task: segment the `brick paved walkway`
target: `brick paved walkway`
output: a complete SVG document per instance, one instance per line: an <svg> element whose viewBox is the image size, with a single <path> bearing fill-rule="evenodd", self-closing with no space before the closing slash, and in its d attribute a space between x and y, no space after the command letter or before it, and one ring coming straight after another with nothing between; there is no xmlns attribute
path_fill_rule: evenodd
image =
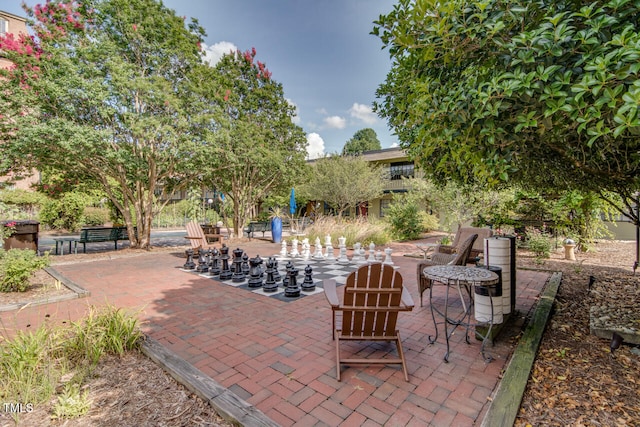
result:
<svg viewBox="0 0 640 427"><path fill-rule="evenodd" d="M145 332L153 338L283 426L338 425L399 425L471 426L480 422L512 349L509 337L500 335L494 347L486 347L495 360L486 364L480 354L480 342L473 339L471 345L466 344L461 329L452 336L450 363L443 362L445 345L442 339L430 346L427 339L434 331L428 304L420 308L415 275L416 258L397 256L392 257L417 305L411 313L400 313L399 326L407 359L410 381L405 382L400 367L344 367L342 383L335 380L335 348L331 336L331 312L324 295L320 294L285 303L220 284L179 270L185 260L180 250L173 253L155 253L131 257L54 266L60 273L91 292L91 297L22 309L18 312L5 312L0 315L3 329L35 327L43 322L58 322L77 319L84 314L88 305L110 304L139 310ZM528 312L549 277L548 273L518 270L517 312L524 315ZM280 245L255 240L242 246L251 257L259 254L263 257L279 253ZM383 353L394 350L394 345L378 343L367 347L359 353Z"/></svg>

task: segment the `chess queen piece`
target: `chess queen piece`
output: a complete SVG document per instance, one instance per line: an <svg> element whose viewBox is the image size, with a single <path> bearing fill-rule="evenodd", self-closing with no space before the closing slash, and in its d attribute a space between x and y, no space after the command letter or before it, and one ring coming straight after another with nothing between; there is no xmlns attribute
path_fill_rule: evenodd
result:
<svg viewBox="0 0 640 427"><path fill-rule="evenodd" d="M229 252L228 254L229 248L224 243L220 250L221 254L220 258L222 262L221 272L219 276L220 280L228 280L232 278L232 273L229 264Z"/></svg>
<svg viewBox="0 0 640 427"><path fill-rule="evenodd" d="M193 249L188 249L185 251L187 258L187 260L183 266L184 269L189 270L193 270L196 268L196 264L193 260L194 253Z"/></svg>
<svg viewBox="0 0 640 427"><path fill-rule="evenodd" d="M287 272L287 282L284 294L286 298L287 297L299 297L301 292L300 287L297 283L297 279L298 271L294 266Z"/></svg>
<svg viewBox="0 0 640 427"><path fill-rule="evenodd" d="M277 271L276 262L273 257L269 257L266 262L266 279L263 285L263 291L267 293L272 293L278 291L278 285L275 279L275 274L273 274Z"/></svg>
<svg viewBox="0 0 640 427"><path fill-rule="evenodd" d="M233 252L234 259L233 260L233 273L232 278L233 282L239 283L245 281L246 277L242 269L242 257L244 252L241 248L236 248Z"/></svg>
<svg viewBox="0 0 640 427"><path fill-rule="evenodd" d="M322 247L321 242L319 237L316 237L315 242L315 250L313 256L314 259L324 259L324 255L322 253Z"/></svg>
<svg viewBox="0 0 640 427"><path fill-rule="evenodd" d="M301 287L302 291L307 292L311 292L315 290L315 284L312 277L312 268L309 264L305 267L304 274L305 274L303 282Z"/></svg>
<svg viewBox="0 0 640 427"><path fill-rule="evenodd" d="M250 259L248 263L250 264L248 286L251 288L255 288L262 287L263 285L261 277L262 272L261 265L264 262L258 254L256 257Z"/></svg>

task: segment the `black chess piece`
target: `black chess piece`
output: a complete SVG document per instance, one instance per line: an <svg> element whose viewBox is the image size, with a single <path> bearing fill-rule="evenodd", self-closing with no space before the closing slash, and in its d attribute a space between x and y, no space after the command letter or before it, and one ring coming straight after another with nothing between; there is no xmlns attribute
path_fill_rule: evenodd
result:
<svg viewBox="0 0 640 427"><path fill-rule="evenodd" d="M189 249L185 251L187 258L187 260L183 266L183 268L188 270L192 270L196 268L196 264L193 260L194 253L193 249Z"/></svg>
<svg viewBox="0 0 640 427"><path fill-rule="evenodd" d="M208 264L208 251L206 250L200 249L199 251L198 260L198 264L196 270L197 272L202 273L207 273L209 269Z"/></svg>
<svg viewBox="0 0 640 427"><path fill-rule="evenodd" d="M273 257L274 265L274 273L273 271L274 277L274 281L277 283L281 281L282 279L281 275L279 271L279 260L278 262L277 258Z"/></svg>
<svg viewBox="0 0 640 427"><path fill-rule="evenodd" d="M217 248L213 248L210 258L210 263L209 272L212 276L216 276L220 275L221 269L219 263L220 257L220 253L218 249Z"/></svg>
<svg viewBox="0 0 640 427"><path fill-rule="evenodd" d="M220 274L220 280L228 280L232 278L232 273L229 264L229 253L228 255L229 248L223 244L221 248L221 254L220 258L222 261L222 268Z"/></svg>
<svg viewBox="0 0 640 427"><path fill-rule="evenodd" d="M310 265L306 265L304 272L305 276L301 287L303 291L307 292L311 292L315 290L315 284L312 277L312 269Z"/></svg>
<svg viewBox="0 0 640 427"><path fill-rule="evenodd" d="M275 272L277 272L277 261L272 257L268 257L266 264L266 279L263 285L264 292L270 293L274 292L278 290L278 285L275 279Z"/></svg>
<svg viewBox="0 0 640 427"><path fill-rule="evenodd" d="M248 287L253 288L262 287L263 283L261 277L261 265L263 262L259 255L249 260L250 269L249 270L249 274Z"/></svg>
<svg viewBox="0 0 640 427"><path fill-rule="evenodd" d="M250 273L250 269L249 258L248 254L246 252L242 255L242 259L241 268L242 272L245 276L249 274Z"/></svg>
<svg viewBox="0 0 640 427"><path fill-rule="evenodd" d="M290 271L294 268L294 265L292 261L288 261L286 265L285 264L285 269L286 269L284 278L282 280L282 284L284 288L286 288L288 284L289 280L289 275Z"/></svg>
<svg viewBox="0 0 640 427"><path fill-rule="evenodd" d="M287 277L287 283L284 294L285 294L285 297L299 297L301 292L297 282L298 269L297 269L292 266L290 270L288 270Z"/></svg>
<svg viewBox="0 0 640 427"><path fill-rule="evenodd" d="M242 249L238 248L232 251L234 256L233 263L234 266L232 278L233 282L239 283L245 281L246 277L243 271L242 266L242 259L244 252Z"/></svg>

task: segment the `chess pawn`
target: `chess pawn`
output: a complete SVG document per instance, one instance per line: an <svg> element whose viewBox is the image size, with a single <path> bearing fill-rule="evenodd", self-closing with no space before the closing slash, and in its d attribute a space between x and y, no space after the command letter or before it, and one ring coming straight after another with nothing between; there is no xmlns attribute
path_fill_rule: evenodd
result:
<svg viewBox="0 0 640 427"><path fill-rule="evenodd" d="M187 260L183 266L183 268L188 270L192 270L196 268L196 264L193 260L194 253L193 249L189 249L185 251L185 252L187 256Z"/></svg>
<svg viewBox="0 0 640 427"><path fill-rule="evenodd" d="M290 256L294 258L299 256L298 244L299 242L297 238L294 238L292 241L292 249L290 255Z"/></svg>
<svg viewBox="0 0 640 427"><path fill-rule="evenodd" d="M330 236L327 237L329 237L328 242L329 243L325 245L326 247L325 251L326 249L325 259L330 260L335 260L333 246L332 248Z"/></svg>
<svg viewBox="0 0 640 427"><path fill-rule="evenodd" d="M372 241L369 246L369 256L367 260L370 263L375 262L375 245Z"/></svg>
<svg viewBox="0 0 640 427"><path fill-rule="evenodd" d="M336 261L337 263L342 264L348 264L349 260L347 256L347 249L346 247L343 243L339 248L339 256Z"/></svg>
<svg viewBox="0 0 640 427"><path fill-rule="evenodd" d="M388 247L384 249L385 256L385 260L384 258L383 264L393 265L393 262L391 257L392 249Z"/></svg>
<svg viewBox="0 0 640 427"><path fill-rule="evenodd" d="M332 245L331 239L331 235L329 234L328 233L325 237L325 246L328 246Z"/></svg>
<svg viewBox="0 0 640 427"><path fill-rule="evenodd" d="M361 244L360 242L356 242L353 247L353 253L352 262L358 263L362 261L361 256Z"/></svg>
<svg viewBox="0 0 640 427"><path fill-rule="evenodd" d="M250 271L249 258L248 254L245 252L242 257L241 270L242 272L245 276L249 274Z"/></svg>
<svg viewBox="0 0 640 427"><path fill-rule="evenodd" d="M374 262L382 262L383 258L383 256L382 251L378 250L379 251L376 251L374 260L376 261Z"/></svg>
<svg viewBox="0 0 640 427"><path fill-rule="evenodd" d="M311 256L310 250L310 246L308 238L304 238L302 242L302 257L305 261L306 260L310 259L310 254Z"/></svg>
<svg viewBox="0 0 640 427"><path fill-rule="evenodd" d="M281 248L280 255L282 258L286 258L288 254L287 249L287 241L283 239L281 243Z"/></svg>
<svg viewBox="0 0 640 427"><path fill-rule="evenodd" d="M307 265L305 269L305 275L303 283L301 287L302 291L309 292L311 292L315 290L315 284L312 278L312 269L310 265Z"/></svg>
<svg viewBox="0 0 640 427"><path fill-rule="evenodd" d="M210 264L209 273L214 276L218 276L219 275L221 271L219 263L220 257L220 253L218 249L217 248L213 248L210 259Z"/></svg>
<svg viewBox="0 0 640 427"><path fill-rule="evenodd" d="M339 248L346 246L346 238L343 236L342 236L338 238L339 244Z"/></svg>

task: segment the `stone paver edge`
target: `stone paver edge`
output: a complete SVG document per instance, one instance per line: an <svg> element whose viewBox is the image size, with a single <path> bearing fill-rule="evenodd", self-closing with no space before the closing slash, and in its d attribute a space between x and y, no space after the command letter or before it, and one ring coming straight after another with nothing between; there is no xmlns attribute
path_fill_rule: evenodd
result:
<svg viewBox="0 0 640 427"><path fill-rule="evenodd" d="M150 337L146 336L141 347L143 353L166 371L177 381L211 405L221 417L234 424L245 426L267 426L272 427L279 426L259 410L230 391L203 373L195 367Z"/></svg>
<svg viewBox="0 0 640 427"><path fill-rule="evenodd" d="M539 346L557 294L558 289L562 280L562 273L556 271L549 279L532 316L515 350L492 398L491 402L482 422L481 427L513 426L520 406L522 398Z"/></svg>

